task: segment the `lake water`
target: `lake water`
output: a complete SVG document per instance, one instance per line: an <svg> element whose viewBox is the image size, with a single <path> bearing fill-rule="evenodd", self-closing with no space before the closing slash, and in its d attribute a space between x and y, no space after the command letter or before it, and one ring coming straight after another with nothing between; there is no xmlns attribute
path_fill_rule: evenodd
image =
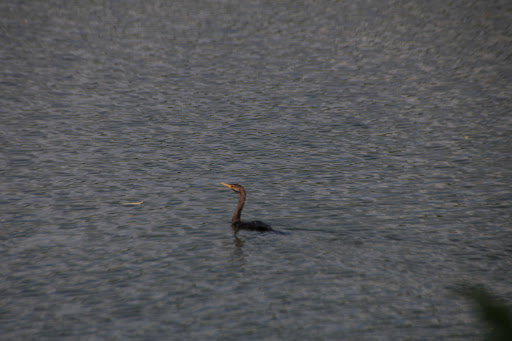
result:
<svg viewBox="0 0 512 341"><path fill-rule="evenodd" d="M262 340L334 339L357 340L480 340L485 331L469 303L450 289L464 282L484 286L511 304L512 300L512 3L508 1L225 1L162 1L1 1L0 6L0 142L0 223L0 329L5 340ZM249 194L243 217L267 222L287 235L241 232L235 238L229 224L238 199L221 182L244 184Z"/></svg>

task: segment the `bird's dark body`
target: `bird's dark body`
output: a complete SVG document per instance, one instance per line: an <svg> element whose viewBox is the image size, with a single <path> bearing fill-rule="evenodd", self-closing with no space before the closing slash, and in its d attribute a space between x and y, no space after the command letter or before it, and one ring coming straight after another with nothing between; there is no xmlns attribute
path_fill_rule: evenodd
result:
<svg viewBox="0 0 512 341"><path fill-rule="evenodd" d="M246 222L241 221L232 224L233 229L238 230L242 229L245 230L257 231L262 232L273 231L273 229L269 225L265 223L260 221L256 221Z"/></svg>

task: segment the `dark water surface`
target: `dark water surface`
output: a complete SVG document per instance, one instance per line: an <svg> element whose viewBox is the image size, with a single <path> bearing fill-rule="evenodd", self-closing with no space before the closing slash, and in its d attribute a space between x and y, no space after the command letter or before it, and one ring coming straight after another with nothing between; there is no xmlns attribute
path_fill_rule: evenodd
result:
<svg viewBox="0 0 512 341"><path fill-rule="evenodd" d="M484 333L469 304L449 289L464 282L483 285L512 303L512 3L508 1L226 1L120 1L1 1L0 6L0 168L1 180L0 215L0 329L4 340L70 339L105 340L249 340L337 339L358 340L479 340ZM242 232L235 239L229 225L237 197L218 182L241 182L249 192L244 217L265 221L288 235ZM122 203L144 201L140 206Z"/></svg>

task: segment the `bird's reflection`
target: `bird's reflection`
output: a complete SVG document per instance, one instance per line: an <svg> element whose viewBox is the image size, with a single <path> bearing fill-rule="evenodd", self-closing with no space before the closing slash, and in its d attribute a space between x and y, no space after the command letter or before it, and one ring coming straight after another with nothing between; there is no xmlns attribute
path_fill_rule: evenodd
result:
<svg viewBox="0 0 512 341"><path fill-rule="evenodd" d="M245 259L245 255L243 249L245 242L246 241L242 239L237 236L237 234L234 234L233 244L234 246L232 249L232 260L235 261L240 261L244 262Z"/></svg>
<svg viewBox="0 0 512 341"><path fill-rule="evenodd" d="M244 240L239 238L236 233L234 236L234 244L237 248L241 249L244 246L245 242Z"/></svg>

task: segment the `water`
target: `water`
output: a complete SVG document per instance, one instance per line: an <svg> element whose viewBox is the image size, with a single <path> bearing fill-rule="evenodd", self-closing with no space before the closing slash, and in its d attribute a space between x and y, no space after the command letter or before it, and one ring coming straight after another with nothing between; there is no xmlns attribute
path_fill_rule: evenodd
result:
<svg viewBox="0 0 512 341"><path fill-rule="evenodd" d="M467 301L450 291L455 285L467 282L487 287L510 304L512 300L510 273L512 266L511 55L512 7L509 1L366 1L269 2L189 1L183 3L125 1L121 4L94 2L2 2L0 25L1 174L0 323L3 339L117 339L121 340L216 339L479 340L485 331ZM229 224L237 199L220 181L244 184L249 194L243 217L267 222L288 235L241 232L235 239ZM143 200L141 205L122 205Z"/></svg>

